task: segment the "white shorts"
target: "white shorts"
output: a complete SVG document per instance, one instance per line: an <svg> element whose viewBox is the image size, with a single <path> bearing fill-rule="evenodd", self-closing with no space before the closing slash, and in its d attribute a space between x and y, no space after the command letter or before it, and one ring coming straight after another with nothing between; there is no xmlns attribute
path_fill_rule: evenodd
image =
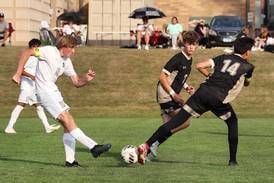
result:
<svg viewBox="0 0 274 183"><path fill-rule="evenodd" d="M57 119L60 114L65 111L69 110L70 108L63 100L63 98L60 92L61 91L56 90L54 91L46 92L48 91L37 92L38 96L38 100L41 105L53 116L53 118Z"/></svg>
<svg viewBox="0 0 274 183"><path fill-rule="evenodd" d="M31 105L36 104L38 103L37 98L37 97L34 90L20 90L20 93L18 98L18 102L28 104L31 106Z"/></svg>
<svg viewBox="0 0 274 183"><path fill-rule="evenodd" d="M38 103L36 94L36 90L34 81L25 77L22 77L20 85L20 91L18 99L18 103L19 102L31 105Z"/></svg>

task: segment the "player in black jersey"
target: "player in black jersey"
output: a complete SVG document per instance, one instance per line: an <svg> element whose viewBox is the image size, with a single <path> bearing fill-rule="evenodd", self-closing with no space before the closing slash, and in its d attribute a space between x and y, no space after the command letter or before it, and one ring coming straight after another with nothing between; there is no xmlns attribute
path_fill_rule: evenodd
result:
<svg viewBox="0 0 274 183"><path fill-rule="evenodd" d="M192 60L192 56L198 46L199 40L198 34L194 31L188 31L182 35L183 39L184 46L183 50L172 57L166 64L162 70L160 74L159 81L157 85L156 98L160 106L161 110L161 116L164 123L168 122L173 117L179 112L184 103L184 101L180 93L183 88L190 94L194 94L194 88L186 83L191 71ZM155 158L157 154L157 150L158 146L161 142L161 139L152 144L150 148L151 154ZM189 126L189 122L187 121L171 131L174 133Z"/></svg>
<svg viewBox="0 0 274 183"><path fill-rule="evenodd" d="M248 86L254 69L254 66L246 61L251 57L251 49L254 44L254 40L248 37L244 37L237 40L234 45L234 53L230 55L221 55L214 58L203 61L197 64L196 67L207 79L200 86L194 94L190 97L177 115L168 122L159 127L156 131L146 142L138 147L138 159L139 163L144 164L146 155L149 151L149 147L155 142L161 140L162 143L172 135L172 130L186 122L191 116L198 117L209 110L226 123L228 128L228 137L230 158L228 165L232 166L237 165L236 157L238 141L238 121L235 113L229 102L236 98L243 86ZM213 71L210 75L209 70L211 67Z"/></svg>

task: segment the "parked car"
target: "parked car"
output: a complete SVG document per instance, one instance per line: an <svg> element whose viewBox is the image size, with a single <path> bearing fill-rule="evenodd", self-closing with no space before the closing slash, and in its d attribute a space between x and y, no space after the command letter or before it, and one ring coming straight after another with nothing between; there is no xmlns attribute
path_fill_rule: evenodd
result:
<svg viewBox="0 0 274 183"><path fill-rule="evenodd" d="M244 22L242 18L238 16L214 16L209 24L208 39L207 47L218 46L232 46L238 35L241 31L244 26Z"/></svg>

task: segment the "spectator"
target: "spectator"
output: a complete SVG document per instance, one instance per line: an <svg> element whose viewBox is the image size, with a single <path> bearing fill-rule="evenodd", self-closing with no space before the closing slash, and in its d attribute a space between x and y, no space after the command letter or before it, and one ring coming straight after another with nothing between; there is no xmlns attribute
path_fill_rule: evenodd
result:
<svg viewBox="0 0 274 183"><path fill-rule="evenodd" d="M201 19L200 19L196 26L195 25L194 31L198 33L199 37L199 45L204 46L206 46L207 42L207 26L205 24L205 20Z"/></svg>
<svg viewBox="0 0 274 183"><path fill-rule="evenodd" d="M130 30L130 36L129 45L128 46L132 48L136 47L136 38L134 30Z"/></svg>
<svg viewBox="0 0 274 183"><path fill-rule="evenodd" d="M137 27L137 49L141 49L141 46L142 38L146 39L145 40L145 50L149 50L149 45L150 37L153 33L154 29L152 25L148 23L148 19L147 17L143 17L143 24L138 24Z"/></svg>
<svg viewBox="0 0 274 183"><path fill-rule="evenodd" d="M263 24L262 24L260 28L260 34L257 38L256 36L255 43L255 50L259 50L263 51L263 50L266 45L266 41L269 36L269 31L267 26Z"/></svg>
<svg viewBox="0 0 274 183"><path fill-rule="evenodd" d="M75 29L73 27L73 22L71 21L69 22L64 24L63 29L62 28L63 35L71 35L75 34Z"/></svg>
<svg viewBox="0 0 274 183"><path fill-rule="evenodd" d="M183 30L183 26L182 25L178 23L178 21L177 17L173 16L171 20L171 23L167 25L166 31L169 37L170 39L171 37L172 43L172 49L177 49L178 45L178 37L179 39Z"/></svg>
<svg viewBox="0 0 274 183"><path fill-rule="evenodd" d="M264 51L270 52L274 53L274 33L273 31L269 37L268 37L266 41L266 45L264 49Z"/></svg>
<svg viewBox="0 0 274 183"><path fill-rule="evenodd" d="M44 45L55 45L56 41L56 39L52 32L49 30L49 26L47 22L48 21L41 21L39 34L40 40L43 46Z"/></svg>
<svg viewBox="0 0 274 183"><path fill-rule="evenodd" d="M3 48L5 45L5 43L8 38L8 37L9 31L8 33L9 27L7 22L5 22L4 17L4 13L2 12L0 12L0 43Z"/></svg>
<svg viewBox="0 0 274 183"><path fill-rule="evenodd" d="M9 26L8 33L8 40L9 38L8 42L9 40L9 45L11 45L11 38L12 34L15 30L13 27L11 22L9 22L8 25Z"/></svg>
<svg viewBox="0 0 274 183"><path fill-rule="evenodd" d="M244 27L240 33L237 37L236 39L239 39L243 37L249 37L250 32L248 27Z"/></svg>
<svg viewBox="0 0 274 183"><path fill-rule="evenodd" d="M62 28L63 35L69 35L73 36L76 40L77 41L77 45L82 44L81 36L80 27L78 25L74 24L73 25L73 21L69 21L69 22L64 24L63 29Z"/></svg>

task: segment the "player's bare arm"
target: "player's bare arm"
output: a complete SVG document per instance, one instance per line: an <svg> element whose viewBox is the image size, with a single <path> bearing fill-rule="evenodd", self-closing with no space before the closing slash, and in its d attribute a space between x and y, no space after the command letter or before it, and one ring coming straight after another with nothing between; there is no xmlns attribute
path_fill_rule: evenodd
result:
<svg viewBox="0 0 274 183"><path fill-rule="evenodd" d="M17 69L16 73L13 75L12 80L14 82L19 85L20 83L20 79L24 69L25 64L29 58L31 56L35 55L35 53L34 49L28 49L22 52L24 53L21 54Z"/></svg>
<svg viewBox="0 0 274 183"><path fill-rule="evenodd" d="M208 77L209 75L209 70L212 66L212 64L211 60L206 60L201 62L197 64L196 65L196 69L205 76Z"/></svg>
<svg viewBox="0 0 274 183"><path fill-rule="evenodd" d="M175 101L179 103L184 104L184 102L180 94L178 94L171 88L170 84L167 79L167 74L165 72L161 72L160 77L160 82L162 85L165 91L170 94L170 95Z"/></svg>
<svg viewBox="0 0 274 183"><path fill-rule="evenodd" d="M25 71L23 71L22 75L28 77L34 81L35 80L35 76L34 76L31 74Z"/></svg>
<svg viewBox="0 0 274 183"><path fill-rule="evenodd" d="M89 69L85 75L81 78L77 75L72 76L70 77L72 82L75 87L81 87L86 85L86 83L87 85L89 81L93 80L96 74L93 70Z"/></svg>

